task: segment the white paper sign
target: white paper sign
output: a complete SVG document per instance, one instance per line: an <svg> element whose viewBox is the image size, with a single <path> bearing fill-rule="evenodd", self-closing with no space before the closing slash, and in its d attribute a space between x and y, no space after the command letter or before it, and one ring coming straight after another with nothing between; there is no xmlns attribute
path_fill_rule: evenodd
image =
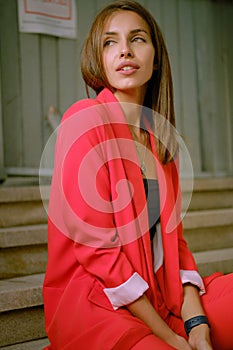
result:
<svg viewBox="0 0 233 350"><path fill-rule="evenodd" d="M76 6L75 0L18 0L18 5L19 27L20 32L35 33L41 33L46 34L73 39L76 38Z"/></svg>

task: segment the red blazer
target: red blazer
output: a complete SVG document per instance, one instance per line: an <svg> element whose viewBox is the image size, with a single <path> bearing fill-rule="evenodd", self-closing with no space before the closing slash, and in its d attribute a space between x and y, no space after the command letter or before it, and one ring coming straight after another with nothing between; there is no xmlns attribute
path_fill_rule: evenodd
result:
<svg viewBox="0 0 233 350"><path fill-rule="evenodd" d="M113 288L125 282L136 272L150 285L145 294L158 311L157 295L149 232L145 192L135 149L129 129L120 106L112 93L105 88L96 99L82 100L70 107L64 116L59 130L56 148L54 172L50 197L48 231L48 262L43 291L44 298L46 329L53 349L64 349L91 348L91 342L95 341L95 349L103 349L100 344L106 344L106 349L116 349L120 339L128 332L132 334L134 343L139 335L136 325L132 328L129 312L123 307L114 311L102 289ZM179 316L183 298L182 286L179 270L198 270L184 239L180 220L181 208L178 167L178 160L163 166L157 159L153 134L149 134L157 170L160 191L161 225L164 256L164 263L156 274L166 308ZM141 321L134 321L143 329ZM150 331L144 326L145 335Z"/></svg>

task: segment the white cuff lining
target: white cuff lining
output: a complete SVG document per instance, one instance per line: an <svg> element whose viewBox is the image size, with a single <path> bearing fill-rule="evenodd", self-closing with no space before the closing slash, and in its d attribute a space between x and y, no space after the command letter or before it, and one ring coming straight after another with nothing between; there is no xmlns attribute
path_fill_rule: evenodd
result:
<svg viewBox="0 0 233 350"><path fill-rule="evenodd" d="M146 281L136 272L127 280L127 281L120 285L114 288L104 288L103 290L112 305L113 309L116 310L120 307L131 303L138 299L138 298L144 294L144 293L149 287Z"/></svg>
<svg viewBox="0 0 233 350"><path fill-rule="evenodd" d="M206 293L206 292L203 281L201 277L197 271L193 270L180 270L180 279L181 277L182 284L189 283L190 283L198 287L199 287L200 291L200 295L202 295Z"/></svg>

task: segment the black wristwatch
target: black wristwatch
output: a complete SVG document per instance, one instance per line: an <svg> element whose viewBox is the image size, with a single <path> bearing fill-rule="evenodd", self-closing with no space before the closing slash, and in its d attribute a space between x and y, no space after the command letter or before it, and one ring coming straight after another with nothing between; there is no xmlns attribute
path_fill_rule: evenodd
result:
<svg viewBox="0 0 233 350"><path fill-rule="evenodd" d="M187 336L190 333L191 329L201 324L207 324L209 327L210 329L210 325L206 316L202 315L198 316L196 316L189 319L184 322L184 326Z"/></svg>

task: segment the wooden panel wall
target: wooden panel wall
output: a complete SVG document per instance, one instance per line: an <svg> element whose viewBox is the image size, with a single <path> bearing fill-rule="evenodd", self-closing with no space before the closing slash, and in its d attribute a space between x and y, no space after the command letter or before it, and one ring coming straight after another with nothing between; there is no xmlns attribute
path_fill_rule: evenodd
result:
<svg viewBox="0 0 233 350"><path fill-rule="evenodd" d="M174 81L176 114L178 128L184 139L190 152L196 176L209 176L230 175L233 171L233 48L232 44L233 28L233 5L232 1L190 0L161 0L151 1L147 0L148 6L156 17L164 34L170 55Z"/></svg>
<svg viewBox="0 0 233 350"><path fill-rule="evenodd" d="M157 20L164 34L171 60L175 92L175 104L178 129L182 135L190 152L196 176L207 176L230 175L233 171L233 50L232 42L233 28L233 5L231 1L193 0L138 0L151 11ZM29 173L38 168L42 150L52 130L45 119L50 105L55 105L62 114L66 108L77 99L86 97L85 90L80 71L80 55L84 39L97 10L112 1L102 0L76 1L78 30L77 40L64 39L46 35L24 34L18 32L16 0L5 1L0 0L0 44L1 56L0 60L2 91L2 119L4 139L4 151L5 167L10 171L15 172L23 170Z"/></svg>
<svg viewBox="0 0 233 350"><path fill-rule="evenodd" d="M202 170L219 174L224 173L232 173L233 167L233 156L232 152L233 148L232 136L233 114L233 91L232 87L233 69L233 49L232 45L233 25L232 21L233 15L233 4L228 2L214 3L206 1L193 2L193 9L195 33L196 71L196 75L198 98L199 125L201 138L201 152Z"/></svg>
<svg viewBox="0 0 233 350"><path fill-rule="evenodd" d="M0 85L0 183L5 180L6 175L4 167L4 158L3 145L4 147L3 140L3 134L2 117L2 112L1 105L2 107L1 96L1 83ZM0 83L1 81L1 66L0 68Z"/></svg>
<svg viewBox="0 0 233 350"><path fill-rule="evenodd" d="M51 105L56 107L61 114L72 103L77 99L78 82L77 65L77 45L76 40L69 40L47 35L43 35L19 33L18 29L17 0L6 1L0 0L0 64L2 71L2 106L5 166L9 174L37 174L42 152L48 138L52 131L47 121L46 116Z"/></svg>

